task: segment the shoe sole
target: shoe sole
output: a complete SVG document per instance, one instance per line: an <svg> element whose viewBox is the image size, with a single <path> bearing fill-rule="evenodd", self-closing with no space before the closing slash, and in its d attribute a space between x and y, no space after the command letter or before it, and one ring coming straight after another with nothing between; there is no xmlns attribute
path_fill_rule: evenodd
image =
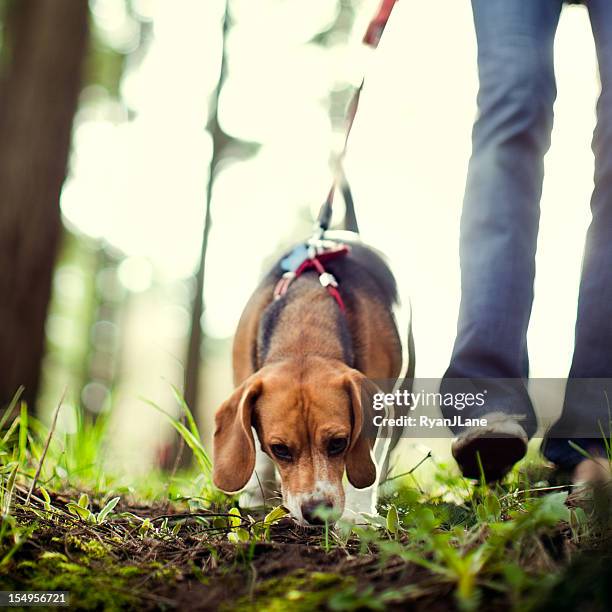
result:
<svg viewBox="0 0 612 612"><path fill-rule="evenodd" d="M512 469L513 465L525 456L527 448L526 442L521 437L500 433L494 436L487 435L477 436L453 448L453 456L459 465L464 476L471 479L480 479L483 471L485 480L488 484L500 480Z"/></svg>

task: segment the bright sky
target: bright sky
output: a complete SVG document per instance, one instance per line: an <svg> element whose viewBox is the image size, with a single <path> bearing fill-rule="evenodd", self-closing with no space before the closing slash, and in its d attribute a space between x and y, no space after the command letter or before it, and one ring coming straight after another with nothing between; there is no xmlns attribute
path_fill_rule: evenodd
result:
<svg viewBox="0 0 612 612"><path fill-rule="evenodd" d="M438 377L446 367L452 345L458 306L458 225L476 98L475 45L469 2L401 0L397 7L380 47L367 66L366 88L350 145L348 168L353 184L364 238L388 254L406 300L410 296L414 305L419 377ZM229 42L231 76L222 99L221 121L231 134L263 142L259 154L251 160L227 165L216 182L206 296L206 330L215 337L231 336L243 307L259 276L263 260L293 234L301 209L319 206L329 183L328 155L335 142L324 102L330 89L344 82L357 80L366 55L357 43L376 2L364 1L352 41L326 50L306 42L334 19L337 3L326 0L299 0L234 1L236 24ZM152 270L159 281L183 278L191 274L199 253L210 138L204 129L207 103L219 67L220 2L184 0L180 3L142 1L136 4L154 20L154 37L143 62L129 71L121 87L125 103L136 117L126 122L125 110L108 102L83 108L76 133L72 175L61 198L65 218L89 235L103 237L135 259L124 269L123 280L135 289L145 289ZM593 168L590 142L598 87L592 35L584 6L565 9L558 32L556 54L559 92L552 149L547 158L537 270L536 299L529 338L534 376L564 376L569 366L581 254L586 229ZM113 13L113 0L98 0L95 4L111 30L122 20Z"/></svg>

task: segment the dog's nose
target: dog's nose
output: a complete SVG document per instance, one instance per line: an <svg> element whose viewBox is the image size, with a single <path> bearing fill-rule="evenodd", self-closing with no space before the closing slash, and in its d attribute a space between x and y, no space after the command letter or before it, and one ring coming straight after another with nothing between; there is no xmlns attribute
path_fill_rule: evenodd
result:
<svg viewBox="0 0 612 612"><path fill-rule="evenodd" d="M333 509L333 505L331 501L323 499L322 499L305 502L301 505L301 511L304 519L311 525L323 525L325 522L325 516L328 511ZM322 510L322 513L317 512L318 508Z"/></svg>

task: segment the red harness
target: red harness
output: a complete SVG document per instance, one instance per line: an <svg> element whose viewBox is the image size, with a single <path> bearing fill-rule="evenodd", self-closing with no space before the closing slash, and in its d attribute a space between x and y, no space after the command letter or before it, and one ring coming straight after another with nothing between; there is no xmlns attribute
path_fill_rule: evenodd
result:
<svg viewBox="0 0 612 612"><path fill-rule="evenodd" d="M279 299L285 295L291 283L305 272L309 270L315 270L319 275L319 280L322 286L326 288L328 292L334 299L343 313L346 310L344 302L338 289L338 283L334 275L327 271L324 266L324 262L346 255L350 250L348 246L343 244L339 244L332 247L322 246L315 247L310 245L308 257L300 263L294 271L286 271L277 283L274 290L274 299Z"/></svg>

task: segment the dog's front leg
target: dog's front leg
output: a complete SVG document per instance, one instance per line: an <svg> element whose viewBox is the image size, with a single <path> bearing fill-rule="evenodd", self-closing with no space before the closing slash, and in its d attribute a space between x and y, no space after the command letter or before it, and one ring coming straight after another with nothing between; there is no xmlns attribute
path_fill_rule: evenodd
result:
<svg viewBox="0 0 612 612"><path fill-rule="evenodd" d="M376 506L378 482L375 482L372 486L362 489L357 489L347 482L345 486L345 509L340 520L355 523L364 522L364 516L376 515Z"/></svg>
<svg viewBox="0 0 612 612"><path fill-rule="evenodd" d="M240 499L240 506L244 508L254 508L269 505L274 505L272 498L277 496L277 488L275 467L272 461L261 449L260 444L256 437L255 441L256 451L256 459L254 472L242 493Z"/></svg>
<svg viewBox="0 0 612 612"><path fill-rule="evenodd" d="M386 474L382 474L382 466L387 464L388 460L387 456L390 448L390 439L378 437L375 443L373 451L373 457L377 466L377 477L375 482L369 487L362 489L357 489L348 482L345 484L345 508L342 516L342 520L352 522L363 522L364 516L372 516L377 514L378 489L380 482L386 478Z"/></svg>

